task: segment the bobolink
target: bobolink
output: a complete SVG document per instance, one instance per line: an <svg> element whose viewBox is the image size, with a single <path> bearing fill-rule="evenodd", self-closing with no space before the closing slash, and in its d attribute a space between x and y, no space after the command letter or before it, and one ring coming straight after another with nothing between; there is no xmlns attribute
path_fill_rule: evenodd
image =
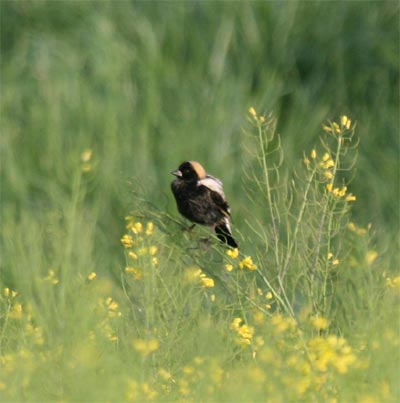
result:
<svg viewBox="0 0 400 403"><path fill-rule="evenodd" d="M171 188L176 200L179 212L186 218L195 223L211 227L215 232L219 240L233 248L237 248L238 245L232 236L230 217L230 209L228 203L225 198L222 181L210 175L207 175L205 170L201 164L195 161L186 161L181 164L177 170L170 172L177 177L171 184Z"/></svg>

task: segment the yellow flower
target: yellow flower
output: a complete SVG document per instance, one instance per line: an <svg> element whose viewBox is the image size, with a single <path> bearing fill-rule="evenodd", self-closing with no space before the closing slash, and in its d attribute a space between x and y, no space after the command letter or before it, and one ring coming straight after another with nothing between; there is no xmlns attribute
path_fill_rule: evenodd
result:
<svg viewBox="0 0 400 403"><path fill-rule="evenodd" d="M160 377L166 381L173 380L173 378L170 372L164 369L165 368L160 368L158 371Z"/></svg>
<svg viewBox="0 0 400 403"><path fill-rule="evenodd" d="M247 269L252 271L257 270L257 266L253 263L252 258L251 256L247 256L239 262L239 268L242 269L247 268Z"/></svg>
<svg viewBox="0 0 400 403"><path fill-rule="evenodd" d="M57 285L59 283L59 279L57 278L54 270L50 269L49 271L48 269L48 276L44 277L43 280L44 281L48 282L54 285Z"/></svg>
<svg viewBox="0 0 400 403"><path fill-rule="evenodd" d="M23 311L22 304L18 304L20 303L13 305L10 311L9 316L10 318L17 319L21 319L23 314Z"/></svg>
<svg viewBox="0 0 400 403"><path fill-rule="evenodd" d="M326 171L325 170L324 175L327 179L332 179L333 177L333 176L332 172L328 171Z"/></svg>
<svg viewBox="0 0 400 403"><path fill-rule="evenodd" d="M257 116L257 114L254 108L255 107L250 107L248 110L248 111L255 119Z"/></svg>
<svg viewBox="0 0 400 403"><path fill-rule="evenodd" d="M157 246L153 246L155 245L149 247L149 254L153 256L154 255L156 254L158 250Z"/></svg>
<svg viewBox="0 0 400 403"><path fill-rule="evenodd" d="M344 115L340 117L341 123L341 125L347 129L348 130L350 129L351 125L351 120L345 115Z"/></svg>
<svg viewBox="0 0 400 403"><path fill-rule="evenodd" d="M366 257L366 261L367 265L369 265L373 264L378 257L378 252L374 250L371 250L367 252Z"/></svg>
<svg viewBox="0 0 400 403"><path fill-rule="evenodd" d="M238 318L234 318L234 319L230 325L230 329L235 330L237 330L240 326L240 324L244 321L241 318L237 317Z"/></svg>
<svg viewBox="0 0 400 403"><path fill-rule="evenodd" d="M158 393L158 392L151 388L149 384L146 382L142 384L142 389L144 393L146 396L146 401L152 401L157 397Z"/></svg>
<svg viewBox="0 0 400 403"><path fill-rule="evenodd" d="M137 252L138 256L142 256L147 254L149 253L149 249L147 247L143 247L137 250Z"/></svg>
<svg viewBox="0 0 400 403"><path fill-rule="evenodd" d="M254 327L244 324L237 329L237 332L242 338L251 340L254 334Z"/></svg>
<svg viewBox="0 0 400 403"><path fill-rule="evenodd" d="M34 342L37 345L42 345L44 344L43 329L40 327L36 327L34 326L30 323L29 322L26 326L26 331L29 335L33 336Z"/></svg>
<svg viewBox="0 0 400 403"><path fill-rule="evenodd" d="M334 162L332 158L331 158L329 153L325 152L322 158L322 162L321 160L320 165L323 169L328 169L334 166Z"/></svg>
<svg viewBox="0 0 400 403"><path fill-rule="evenodd" d="M138 256L135 252L131 251L128 253L128 256L134 260L137 260L138 258Z"/></svg>
<svg viewBox="0 0 400 403"><path fill-rule="evenodd" d="M152 235L154 231L154 226L153 222L148 222L146 225L146 232L145 230L146 235Z"/></svg>
<svg viewBox="0 0 400 403"><path fill-rule="evenodd" d="M289 317L286 317L280 314L276 314L271 317L271 322L274 326L276 331L279 333L281 333L294 328L296 327L296 322L293 318Z"/></svg>
<svg viewBox="0 0 400 403"><path fill-rule="evenodd" d="M353 354L352 349L344 338L333 335L329 335L327 338L319 337L310 340L308 344L309 348L309 355L311 362L316 369L322 372L326 372L330 366L335 369L338 373L343 374L348 372L349 367L356 363L356 356Z"/></svg>
<svg viewBox="0 0 400 403"><path fill-rule="evenodd" d="M344 186L339 190L338 195L339 197L343 197L346 194L347 190L347 186Z"/></svg>
<svg viewBox="0 0 400 403"><path fill-rule="evenodd" d="M134 216L130 215L129 215L125 217L125 219L127 222L126 228L128 228L128 229L133 225L134 225L135 220Z"/></svg>
<svg viewBox="0 0 400 403"><path fill-rule="evenodd" d="M211 363L209 370L209 372L213 381L213 383L219 386L220 386L224 376L225 372L218 364L218 363L214 361L214 362Z"/></svg>
<svg viewBox="0 0 400 403"><path fill-rule="evenodd" d="M333 122L332 125L334 129L336 132L336 133L340 134L341 132L341 130L339 126L336 122Z"/></svg>
<svg viewBox="0 0 400 403"><path fill-rule="evenodd" d="M140 268L136 267L126 267L125 270L125 272L132 275L134 280L138 280L142 278L142 272Z"/></svg>
<svg viewBox="0 0 400 403"><path fill-rule="evenodd" d="M332 130L331 127L324 125L322 125L322 127L324 131L329 133L333 131Z"/></svg>
<svg viewBox="0 0 400 403"><path fill-rule="evenodd" d="M264 323L266 318L265 313L259 310L258 310L254 312L253 315L254 322L258 325L259 325Z"/></svg>
<svg viewBox="0 0 400 403"><path fill-rule="evenodd" d="M243 320L240 318L235 318L231 324L230 325L230 329L234 330L238 335L239 339L235 341L240 345L245 346L250 345L254 334L254 327L250 326L246 324L242 324Z"/></svg>
<svg viewBox="0 0 400 403"><path fill-rule="evenodd" d="M135 350L141 354L142 356L146 356L157 350L159 348L159 344L158 340L154 339L147 340L141 339L135 339L133 342L133 346Z"/></svg>
<svg viewBox="0 0 400 403"><path fill-rule="evenodd" d="M346 198L346 201L350 202L351 201L356 201L356 196L355 196L350 193Z"/></svg>
<svg viewBox="0 0 400 403"><path fill-rule="evenodd" d="M210 288L214 287L214 280L211 278L206 277L202 277L201 280L202 286L205 288Z"/></svg>
<svg viewBox="0 0 400 403"><path fill-rule="evenodd" d="M343 186L342 188L333 188L333 184L331 183L329 183L325 186L329 193L330 192L336 197L340 198L345 196L347 191L347 186ZM349 199L349 195L346 199L347 200Z"/></svg>
<svg viewBox="0 0 400 403"><path fill-rule="evenodd" d="M18 292L11 290L9 289L11 288L6 287L5 289L4 287L3 293L5 297L10 297L11 295L11 298L15 298L18 294Z"/></svg>
<svg viewBox="0 0 400 403"><path fill-rule="evenodd" d="M186 366L182 368L183 372L184 373L187 375L190 375L194 373L195 369L191 366Z"/></svg>
<svg viewBox="0 0 400 403"><path fill-rule="evenodd" d="M231 264L225 264L225 269L229 272L233 270L234 268L235 267Z"/></svg>
<svg viewBox="0 0 400 403"><path fill-rule="evenodd" d="M92 272L87 276L89 277L87 277L89 281L90 281L94 280L97 276L98 275L94 272Z"/></svg>
<svg viewBox="0 0 400 403"><path fill-rule="evenodd" d="M322 161L325 162L329 160L330 158L329 152L328 154L327 152L325 153L324 154L322 158Z"/></svg>
<svg viewBox="0 0 400 403"><path fill-rule="evenodd" d="M186 280L190 283L197 283L199 278L202 273L202 270L197 266L190 266L192 267L188 267L185 271L185 276Z"/></svg>
<svg viewBox="0 0 400 403"><path fill-rule="evenodd" d="M351 222L349 222L347 226L348 229L354 232L358 231L357 230L357 225L356 227L355 223Z"/></svg>
<svg viewBox="0 0 400 403"><path fill-rule="evenodd" d="M85 149L81 154L81 161L85 163L89 162L91 160L93 152L91 149Z"/></svg>
<svg viewBox="0 0 400 403"><path fill-rule="evenodd" d="M271 291L270 291L268 292L267 292L266 296L265 294L266 299L272 299L273 297L273 295Z"/></svg>
<svg viewBox="0 0 400 403"><path fill-rule="evenodd" d="M333 365L340 374L344 374L348 372L348 367L352 365L356 360L356 356L353 354L345 354L339 356L333 361Z"/></svg>
<svg viewBox="0 0 400 403"><path fill-rule="evenodd" d="M239 256L239 249L237 248L233 248L235 249L227 249L226 254L232 258L235 259Z"/></svg>
<svg viewBox="0 0 400 403"><path fill-rule="evenodd" d="M131 231L135 234L141 233L143 230L143 226L141 222L139 222L132 224L130 227Z"/></svg>
<svg viewBox="0 0 400 403"><path fill-rule="evenodd" d="M195 356L193 360L193 362L197 365L202 365L204 362L204 358L200 356Z"/></svg>
<svg viewBox="0 0 400 403"><path fill-rule="evenodd" d="M334 167L334 161L332 159L328 159L330 160L326 161L323 167L324 169L328 169Z"/></svg>
<svg viewBox="0 0 400 403"><path fill-rule="evenodd" d="M129 222L128 223L126 226L126 228L131 230L134 234L138 234L142 232L143 232L143 224L140 222L135 222L135 219L132 215L125 217L125 220ZM148 229L147 227L146 230L150 230L151 232L151 225Z"/></svg>
<svg viewBox="0 0 400 403"><path fill-rule="evenodd" d="M205 276L201 269L199 268L195 268L194 266L193 271L193 276L199 278L203 277Z"/></svg>
<svg viewBox="0 0 400 403"><path fill-rule="evenodd" d="M359 227L355 224L353 222L349 222L347 225L347 228L351 231L355 232L358 235L365 235L368 231L364 228ZM350 195L346 197L346 201L347 199Z"/></svg>
<svg viewBox="0 0 400 403"><path fill-rule="evenodd" d="M400 275L392 279L393 278L387 277L386 279L386 283L388 287L393 288L399 288L400 286Z"/></svg>
<svg viewBox="0 0 400 403"><path fill-rule="evenodd" d="M185 379L181 379L178 381L179 387L179 391L181 395L186 396L190 394L189 382Z"/></svg>
<svg viewBox="0 0 400 403"><path fill-rule="evenodd" d="M124 248L132 248L134 246L134 242L131 235L125 234L121 239L121 243L123 244Z"/></svg>
<svg viewBox="0 0 400 403"><path fill-rule="evenodd" d="M251 345L251 341L250 339L240 338L236 340L237 344L243 346L241 347L245 347Z"/></svg>
<svg viewBox="0 0 400 403"><path fill-rule="evenodd" d="M317 157L317 153L315 149L314 148L311 152L311 158L314 159Z"/></svg>
<svg viewBox="0 0 400 403"><path fill-rule="evenodd" d="M313 327L319 330L324 330L328 327L329 323L329 322L326 318L322 317L315 316L310 318L310 321Z"/></svg>
<svg viewBox="0 0 400 403"><path fill-rule="evenodd" d="M105 299L105 304L108 310L113 312L117 310L118 308L118 303L115 301L110 297L109 297Z"/></svg>
<svg viewBox="0 0 400 403"><path fill-rule="evenodd" d="M334 266L339 264L340 260L339 262L339 259L335 258L337 259L333 259L332 261L332 265L334 265ZM333 255L332 251L331 253L330 251L327 256L327 259L330 260L332 259Z"/></svg>

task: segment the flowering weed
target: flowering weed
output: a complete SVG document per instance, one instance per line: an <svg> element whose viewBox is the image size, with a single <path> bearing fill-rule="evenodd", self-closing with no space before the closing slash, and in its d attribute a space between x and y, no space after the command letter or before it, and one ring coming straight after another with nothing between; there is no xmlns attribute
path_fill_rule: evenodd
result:
<svg viewBox="0 0 400 403"><path fill-rule="evenodd" d="M23 265L41 268L5 278L0 298L0 394L5 401L118 401L141 402L201 401L346 402L395 402L399 395L396 372L399 354L398 316L394 314L399 302L399 274L387 264L384 254L374 242L371 226L359 226L350 217L351 208L357 207L358 197L350 192L358 142L355 136L355 125L347 115L322 126L321 142L306 152L292 177L285 170L285 160L273 116L263 116L252 107L249 111L250 127L242 142L249 153L246 167L249 205L259 203L263 215L247 215L250 236L242 238L240 249L225 249L219 244L199 238L206 232L184 232L170 216L138 201L134 211L125 217L124 227L116 241L122 258L120 263L113 262L108 273L98 270L93 245L94 233L85 233L80 244L74 239L81 231L80 223L88 217L82 212L87 194L87 181L97 168L89 148L82 153L66 221L52 220L50 241L41 234L27 234L22 226L13 248L36 246L36 250L51 250L48 255L33 254ZM51 259L60 244L66 240L61 259ZM29 216L25 224L31 225L33 219Z"/></svg>

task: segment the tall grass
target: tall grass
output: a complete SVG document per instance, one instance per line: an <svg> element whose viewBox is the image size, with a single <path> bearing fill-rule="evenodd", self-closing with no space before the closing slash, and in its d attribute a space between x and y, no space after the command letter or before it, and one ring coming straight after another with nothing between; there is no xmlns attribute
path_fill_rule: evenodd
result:
<svg viewBox="0 0 400 403"><path fill-rule="evenodd" d="M398 95L395 89L398 84L398 6L392 2L338 3L282 3L49 2L1 2L1 54L1 146L0 401L159 401L398 402L399 325L398 182ZM224 182L240 250L225 250L204 227L187 232L169 191L170 171L185 159L197 159Z"/></svg>
<svg viewBox="0 0 400 403"><path fill-rule="evenodd" d="M398 391L395 363L398 353L397 316L399 276L393 276L380 252L369 247L370 231L348 220L349 204L356 200L339 171L352 169L342 161L354 145L354 125L347 116L325 126L321 146L311 150L303 159L303 166L293 178L280 178L279 171L286 162L277 142L273 117L260 116L252 107L250 117L253 128L248 134L257 145L261 175L253 178L257 200L266 210L266 216L253 221L253 236L241 240L242 250L225 250L205 231L186 233L177 219L137 198L135 210L126 215L126 231L120 239L126 260L114 281L96 268L91 218L81 214L93 165L91 152L83 152L73 180L72 197L65 217L23 218L14 238L8 239L7 250L16 260L13 271L2 290L2 330L0 339L2 372L0 385L5 401L105 401L233 401L257 401L271 398L277 401L397 401ZM29 232L38 218L45 226L42 231ZM250 241L254 244L252 256L245 252ZM276 164L268 153L279 153ZM54 258L46 261L43 251Z"/></svg>

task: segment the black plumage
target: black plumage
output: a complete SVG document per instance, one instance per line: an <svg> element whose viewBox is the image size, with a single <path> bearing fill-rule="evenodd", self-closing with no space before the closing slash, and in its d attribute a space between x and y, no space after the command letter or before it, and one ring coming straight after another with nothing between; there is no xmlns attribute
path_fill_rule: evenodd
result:
<svg viewBox="0 0 400 403"><path fill-rule="evenodd" d="M238 244L232 236L230 217L230 209L225 197L223 190L223 184L219 179L207 174L201 164L195 161L186 161L181 164L178 169L171 173L177 177L171 184L171 188L176 200L179 212L186 218L195 223L211 227L215 232L219 240L233 248L237 248Z"/></svg>

